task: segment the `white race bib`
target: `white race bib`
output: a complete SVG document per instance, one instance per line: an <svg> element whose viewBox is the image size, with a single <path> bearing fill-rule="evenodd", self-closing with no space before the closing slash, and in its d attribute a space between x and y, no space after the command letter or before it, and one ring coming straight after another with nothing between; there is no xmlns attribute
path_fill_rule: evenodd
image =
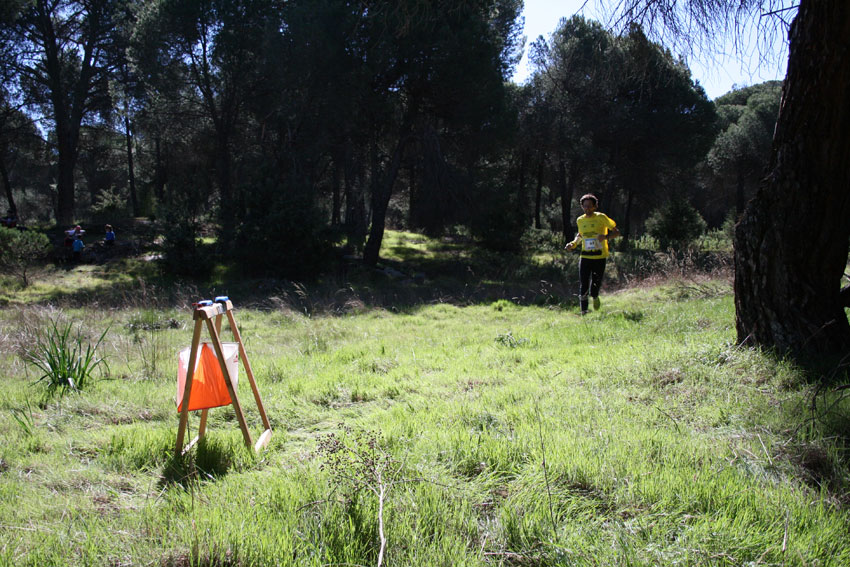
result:
<svg viewBox="0 0 850 567"><path fill-rule="evenodd" d="M583 241L583 249L586 251L590 251L601 250L602 248L600 241L596 238L585 238Z"/></svg>

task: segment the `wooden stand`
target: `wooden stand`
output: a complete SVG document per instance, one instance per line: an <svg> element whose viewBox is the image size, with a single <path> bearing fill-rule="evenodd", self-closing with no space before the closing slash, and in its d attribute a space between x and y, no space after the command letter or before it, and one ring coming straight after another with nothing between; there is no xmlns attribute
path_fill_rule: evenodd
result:
<svg viewBox="0 0 850 567"><path fill-rule="evenodd" d="M253 447L256 452L268 445L272 432L249 361L232 312L233 306L229 299L217 300L214 304L196 306L193 316L195 323L182 401L175 452L178 457L183 455L204 436L209 408L202 410L197 436L183 448L184 439L188 424L189 403L196 362L199 354L202 328L206 323L214 350L220 364L222 373L247 447ZM238 345L238 352L250 384L263 424L264 430L255 445L253 444L232 379L226 366L220 336L224 314L227 316L233 337Z"/></svg>

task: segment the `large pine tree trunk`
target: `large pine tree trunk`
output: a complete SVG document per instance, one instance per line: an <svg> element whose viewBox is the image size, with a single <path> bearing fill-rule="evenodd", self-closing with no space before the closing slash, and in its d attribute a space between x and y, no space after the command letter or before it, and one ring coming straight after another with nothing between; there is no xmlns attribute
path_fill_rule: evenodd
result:
<svg viewBox="0 0 850 567"><path fill-rule="evenodd" d="M850 327L840 299L840 281L847 262L850 233L850 65L846 56L850 47L850 3L845 0L802 0L790 34L790 57L769 172L737 227L735 241L735 297L738 340L800 355L847 352L850 347Z"/></svg>
<svg viewBox="0 0 850 567"><path fill-rule="evenodd" d="M67 143L63 143L62 137L59 137L58 149L57 182L57 194L56 217L58 225L68 226L74 222L75 204L74 169L76 160L75 149Z"/></svg>
<svg viewBox="0 0 850 567"><path fill-rule="evenodd" d="M0 177L2 181L8 205L8 212L12 217L17 218L17 208L14 200L10 178L4 163L0 159Z"/></svg>

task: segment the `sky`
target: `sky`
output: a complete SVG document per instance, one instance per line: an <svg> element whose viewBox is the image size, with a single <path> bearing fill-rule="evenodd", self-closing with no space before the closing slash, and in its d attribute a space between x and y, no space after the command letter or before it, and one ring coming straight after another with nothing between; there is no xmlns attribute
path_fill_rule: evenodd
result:
<svg viewBox="0 0 850 567"><path fill-rule="evenodd" d="M718 56L712 61L698 59L692 56L687 57L688 65L691 70L693 79L698 80L711 100L731 91L734 86L739 88L771 80L784 79L787 61L787 51L781 44L776 47L783 50L773 61L761 62L755 42L751 41L748 55L740 56L736 55ZM575 14L586 4L581 14L590 19L598 19L595 10L596 0L524 0L525 34L527 39L523 57L516 70L513 78L513 82L522 83L529 76L528 47L540 34L547 38L555 30L562 16L568 18ZM731 45L724 51L733 52Z"/></svg>

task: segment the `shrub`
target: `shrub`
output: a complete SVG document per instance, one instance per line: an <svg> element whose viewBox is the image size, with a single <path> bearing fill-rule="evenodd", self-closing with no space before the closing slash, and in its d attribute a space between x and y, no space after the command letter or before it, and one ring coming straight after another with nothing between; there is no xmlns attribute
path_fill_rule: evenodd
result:
<svg viewBox="0 0 850 567"><path fill-rule="evenodd" d="M272 180L264 184L258 184L247 196L248 211L237 230L235 242L236 246L232 248L234 258L249 274L292 278L302 278L314 276L331 257L330 232L325 229L325 222L309 191L302 187L283 187Z"/></svg>
<svg viewBox="0 0 850 567"><path fill-rule="evenodd" d="M50 250L50 242L47 236L42 233L30 230L24 231L0 227L0 268L19 277L24 287L28 286L30 271L36 262L46 257Z"/></svg>
<svg viewBox="0 0 850 567"><path fill-rule="evenodd" d="M705 232L706 224L696 209L682 197L676 197L654 211L646 221L647 232L659 243L659 247L663 250L672 249L684 249Z"/></svg>
<svg viewBox="0 0 850 567"><path fill-rule="evenodd" d="M85 389L91 381L94 370L100 365L105 363L103 358L96 358L96 350L105 336L108 329L103 332L95 344L85 344L78 327L76 334L72 336L72 323L60 328L56 321L51 321L51 326L37 334L35 345L27 353L27 360L42 373L35 383L44 383L46 387L45 399L49 400L58 392L60 400L67 391L79 392Z"/></svg>
<svg viewBox="0 0 850 567"><path fill-rule="evenodd" d="M736 228L737 223L739 219L737 213L734 211L730 211L727 215L722 225L721 229L725 237L730 242L734 242L734 239Z"/></svg>
<svg viewBox="0 0 850 567"><path fill-rule="evenodd" d="M531 253L542 252L560 254L564 248L564 236L560 233L545 229L527 228L521 238L521 247L524 252Z"/></svg>
<svg viewBox="0 0 850 567"><path fill-rule="evenodd" d="M500 252L520 252L522 244L522 237L526 227L526 221L523 217L521 207L505 192L494 191L489 193L483 192L476 197L477 203L471 212L470 227L472 234L480 240L482 246L490 250Z"/></svg>
<svg viewBox="0 0 850 567"><path fill-rule="evenodd" d="M115 222L115 218L123 218L129 215L129 196L125 191L112 187L103 190L96 198L91 207L91 214L94 219L106 222Z"/></svg>
<svg viewBox="0 0 850 567"><path fill-rule="evenodd" d="M199 203L186 196L177 195L172 197L172 201L168 207L163 207L164 211L162 215L164 221L162 249L163 253L163 267L170 273L181 276L190 276L203 279L211 274L214 259L209 246L204 245L202 239L205 216Z"/></svg>

